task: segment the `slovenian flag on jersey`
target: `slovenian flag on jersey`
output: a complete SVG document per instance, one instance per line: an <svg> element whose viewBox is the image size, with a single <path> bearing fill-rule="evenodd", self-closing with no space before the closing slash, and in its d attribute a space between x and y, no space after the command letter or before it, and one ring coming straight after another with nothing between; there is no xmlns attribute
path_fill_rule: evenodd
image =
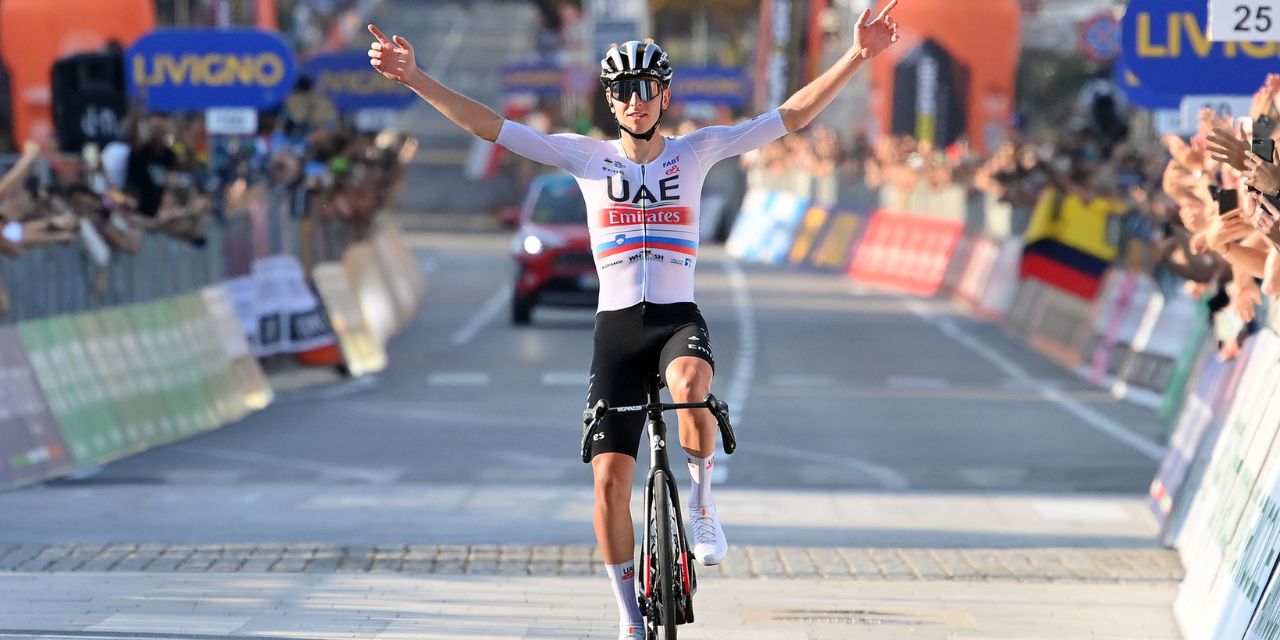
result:
<svg viewBox="0 0 1280 640"><path fill-rule="evenodd" d="M600 258L643 248L653 250L672 251L693 256L697 256L697 242L664 235L638 233L636 234L618 234L613 241L595 245L594 250Z"/></svg>

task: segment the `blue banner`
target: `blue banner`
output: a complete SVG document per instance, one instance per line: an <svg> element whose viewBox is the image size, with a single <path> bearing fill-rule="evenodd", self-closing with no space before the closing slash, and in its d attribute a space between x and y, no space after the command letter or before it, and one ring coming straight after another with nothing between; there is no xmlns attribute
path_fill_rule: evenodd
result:
<svg viewBox="0 0 1280 640"><path fill-rule="evenodd" d="M1145 87L1140 79L1130 71L1123 57L1115 61L1113 67L1113 81L1126 95L1131 105L1150 110L1167 109L1180 109L1181 96L1171 96L1155 92Z"/></svg>
<svg viewBox="0 0 1280 640"><path fill-rule="evenodd" d="M126 53L126 74L130 96L156 111L196 111L214 107L246 107L268 109L279 106L293 88L297 72L295 58L288 44L276 34L254 29L160 29L149 33L137 41Z"/></svg>
<svg viewBox="0 0 1280 640"><path fill-rule="evenodd" d="M400 109L411 105L417 98L416 94L402 85L383 76L371 67L368 56L363 52L344 52L319 55L308 60L303 66L302 74L312 79L313 88L327 97L340 112L348 113L364 109Z"/></svg>
<svg viewBox="0 0 1280 640"><path fill-rule="evenodd" d="M742 69L723 67L681 67L676 70L673 82L673 98L685 102L707 102L725 105L735 109L745 107L753 94L754 86L746 71Z"/></svg>
<svg viewBox="0 0 1280 640"><path fill-rule="evenodd" d="M1249 95L1255 93L1263 83L1268 73L1276 71L1279 43L1211 42L1208 37L1208 3L1204 0L1131 0L1122 23L1122 39L1125 63L1145 89L1170 96L1217 94Z"/></svg>
<svg viewBox="0 0 1280 640"><path fill-rule="evenodd" d="M547 62L530 64L508 65L502 69L502 86L505 93L528 93L540 96L554 97L560 94L564 81L564 72L558 64Z"/></svg>

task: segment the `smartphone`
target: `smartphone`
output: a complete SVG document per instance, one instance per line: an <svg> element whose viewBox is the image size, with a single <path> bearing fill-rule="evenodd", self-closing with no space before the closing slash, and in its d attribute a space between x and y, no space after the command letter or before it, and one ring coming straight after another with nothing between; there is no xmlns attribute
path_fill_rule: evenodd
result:
<svg viewBox="0 0 1280 640"><path fill-rule="evenodd" d="M1267 137L1254 137L1252 140L1252 152L1257 155L1263 160L1269 163L1274 162L1275 144L1274 139Z"/></svg>
<svg viewBox="0 0 1280 640"><path fill-rule="evenodd" d="M1219 215L1223 215L1231 211L1239 208L1239 193L1234 189L1228 189L1218 192L1217 199L1219 207Z"/></svg>

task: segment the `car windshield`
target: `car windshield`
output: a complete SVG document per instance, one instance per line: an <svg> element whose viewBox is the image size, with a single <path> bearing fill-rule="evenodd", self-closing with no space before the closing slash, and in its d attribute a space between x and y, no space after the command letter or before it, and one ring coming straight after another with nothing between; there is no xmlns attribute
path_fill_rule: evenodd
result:
<svg viewBox="0 0 1280 640"><path fill-rule="evenodd" d="M544 183L537 197L531 219L533 223L548 224L587 223L587 216L585 202L577 184L571 179L548 181Z"/></svg>

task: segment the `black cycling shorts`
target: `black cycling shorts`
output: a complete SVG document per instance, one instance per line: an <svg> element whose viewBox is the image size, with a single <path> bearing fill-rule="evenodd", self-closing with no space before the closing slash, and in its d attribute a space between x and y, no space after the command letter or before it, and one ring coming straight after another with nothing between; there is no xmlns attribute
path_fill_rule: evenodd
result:
<svg viewBox="0 0 1280 640"><path fill-rule="evenodd" d="M647 381L654 375L665 375L668 365L677 358L685 356L698 357L715 367L707 326L696 304L686 302L669 304L641 303L625 309L597 312L594 339L594 351L588 395L588 408L603 398L612 406L633 406L647 403ZM646 418L643 412L604 415L598 438L592 445L592 457L605 452L623 453L636 458Z"/></svg>

